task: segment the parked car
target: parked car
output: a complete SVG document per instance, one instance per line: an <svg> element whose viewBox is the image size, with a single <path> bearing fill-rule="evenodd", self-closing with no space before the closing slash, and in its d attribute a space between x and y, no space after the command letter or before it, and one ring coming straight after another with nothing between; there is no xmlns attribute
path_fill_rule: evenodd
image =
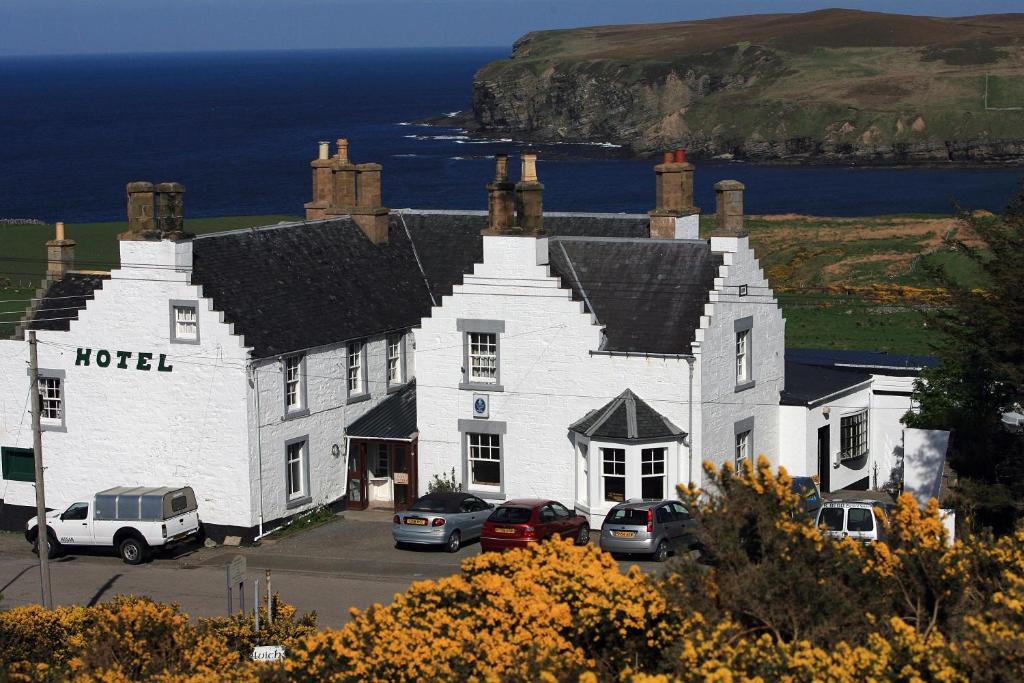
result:
<svg viewBox="0 0 1024 683"><path fill-rule="evenodd" d="M884 533L881 521L886 514L885 508L877 501L866 499L862 500L826 500L819 511L816 522L824 534L833 538L841 538L850 537L865 544L884 539Z"/></svg>
<svg viewBox="0 0 1024 683"><path fill-rule="evenodd" d="M395 515L393 519L393 537L398 548L405 544L419 544L442 545L447 552L456 553L464 541L479 538L484 524L494 506L471 494L465 493L430 493L416 500L407 511Z"/></svg>
<svg viewBox="0 0 1024 683"><path fill-rule="evenodd" d="M672 550L689 549L696 541L694 534L694 520L680 501L668 500L650 501L629 501L617 504L606 516L601 529L600 548L612 553L635 554L649 554L655 561L664 562Z"/></svg>
<svg viewBox="0 0 1024 683"><path fill-rule="evenodd" d="M75 502L63 511L52 511L45 514L49 545L48 557L56 557L70 547L110 547L116 549L125 563L135 565L145 561L156 548L167 547L195 538L201 532L195 495L191 487L117 487L96 493L91 502ZM38 552L38 519L34 517L27 522L25 536L32 545L34 552Z"/></svg>
<svg viewBox="0 0 1024 683"><path fill-rule="evenodd" d="M506 502L493 510L485 523L481 537L482 550L502 550L525 547L557 535L575 540L576 545L586 545L591 537L587 518L568 509L557 501L542 499L519 499Z"/></svg>
<svg viewBox="0 0 1024 683"><path fill-rule="evenodd" d="M792 477L791 491L798 494L801 499L801 510L796 513L804 518L813 520L817 518L818 511L822 505L822 497L817 484L812 478L801 476Z"/></svg>

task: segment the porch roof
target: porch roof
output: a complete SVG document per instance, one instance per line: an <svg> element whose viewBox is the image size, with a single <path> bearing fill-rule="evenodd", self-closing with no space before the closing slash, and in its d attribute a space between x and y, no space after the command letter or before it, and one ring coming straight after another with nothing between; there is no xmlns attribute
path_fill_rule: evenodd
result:
<svg viewBox="0 0 1024 683"><path fill-rule="evenodd" d="M415 379L390 395L383 401L354 422L346 431L347 436L355 438L396 439L409 440L417 431Z"/></svg>
<svg viewBox="0 0 1024 683"><path fill-rule="evenodd" d="M825 398L867 383L873 379L871 375L859 370L831 368L785 361L785 388L780 394L781 405L805 406Z"/></svg>
<svg viewBox="0 0 1024 683"><path fill-rule="evenodd" d="M589 437L625 440L639 440L661 438L680 439L687 434L628 389L624 392L601 408L590 412L583 418L570 426L570 430Z"/></svg>

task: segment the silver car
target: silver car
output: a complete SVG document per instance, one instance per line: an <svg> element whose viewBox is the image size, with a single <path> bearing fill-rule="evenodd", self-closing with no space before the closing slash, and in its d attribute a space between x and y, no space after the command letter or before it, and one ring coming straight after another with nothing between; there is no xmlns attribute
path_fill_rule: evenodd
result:
<svg viewBox="0 0 1024 683"><path fill-rule="evenodd" d="M393 519L393 537L398 548L408 544L442 545L447 552L456 553L464 541L480 537L484 523L495 506L471 494L463 493L432 493L417 499L407 511L396 514Z"/></svg>
<svg viewBox="0 0 1024 683"><path fill-rule="evenodd" d="M672 550L686 550L694 544L694 521L688 511L679 501L670 500L630 501L616 505L607 515L601 529L600 546L603 550L614 553L633 554L650 554L655 561L664 562Z"/></svg>

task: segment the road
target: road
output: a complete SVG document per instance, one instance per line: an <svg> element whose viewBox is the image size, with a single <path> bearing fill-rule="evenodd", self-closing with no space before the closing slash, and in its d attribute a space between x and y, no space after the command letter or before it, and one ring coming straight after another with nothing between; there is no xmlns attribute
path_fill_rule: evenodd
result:
<svg viewBox="0 0 1024 683"><path fill-rule="evenodd" d="M348 621L350 608L364 609L375 603L387 604L416 580L435 579L457 573L461 560L479 553L478 543L468 543L455 555L433 549L396 551L391 540L391 512L347 512L326 525L274 542L265 542L256 547L187 548L173 553L156 556L152 561L136 566L125 565L115 555L96 551L78 551L51 562L51 579L55 605L90 605L123 594L144 595L158 601L179 603L183 611L195 617L224 615L227 610L225 565L236 555L246 556L249 582L245 599L248 607L252 604L252 580L259 578L265 600L264 570L271 569L273 590L301 612L317 611L320 625L336 627ZM0 608L40 602L39 562L20 533L0 533ZM651 562L636 562L650 570Z"/></svg>

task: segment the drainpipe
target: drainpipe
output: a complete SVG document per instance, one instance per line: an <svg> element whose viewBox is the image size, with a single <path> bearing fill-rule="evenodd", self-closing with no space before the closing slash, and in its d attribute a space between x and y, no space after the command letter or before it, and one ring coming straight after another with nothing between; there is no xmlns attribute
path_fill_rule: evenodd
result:
<svg viewBox="0 0 1024 683"><path fill-rule="evenodd" d="M688 431L687 438L685 442L688 450L688 485L693 482L693 473L692 469L693 457L693 390L694 368L695 358L692 356L687 357L689 375L688 392L689 396L688 403Z"/></svg>
<svg viewBox="0 0 1024 683"><path fill-rule="evenodd" d="M257 540L264 535L263 528L264 516L263 493L262 443L261 431L262 427L261 421L260 408L259 376L255 361L251 361L249 365L249 370L252 374L255 397L255 414L257 430L256 434L257 438L258 474L259 496L258 495L259 505L258 534L255 540Z"/></svg>

